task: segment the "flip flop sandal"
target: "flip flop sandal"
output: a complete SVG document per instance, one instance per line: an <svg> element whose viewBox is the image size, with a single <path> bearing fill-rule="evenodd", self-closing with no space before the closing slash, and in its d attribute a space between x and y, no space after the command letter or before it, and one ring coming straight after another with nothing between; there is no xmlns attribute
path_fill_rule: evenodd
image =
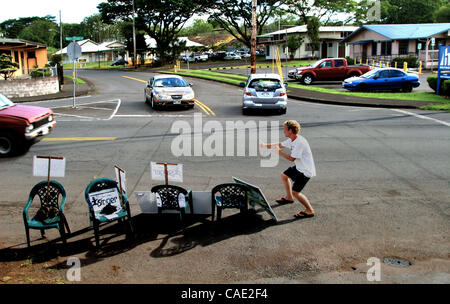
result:
<svg viewBox="0 0 450 304"><path fill-rule="evenodd" d="M275 201L280 204L287 204L294 203L294 201L288 200L284 198L282 198Z"/></svg>
<svg viewBox="0 0 450 304"><path fill-rule="evenodd" d="M298 219L306 218L310 218L316 216L313 214L308 214L302 211L298 213L293 216Z"/></svg>

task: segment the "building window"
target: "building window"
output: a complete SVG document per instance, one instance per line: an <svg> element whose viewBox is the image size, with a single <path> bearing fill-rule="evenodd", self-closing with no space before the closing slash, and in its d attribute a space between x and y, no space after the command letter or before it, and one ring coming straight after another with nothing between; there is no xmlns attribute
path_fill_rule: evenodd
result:
<svg viewBox="0 0 450 304"><path fill-rule="evenodd" d="M29 58L36 58L35 51L28 51L27 56Z"/></svg>
<svg viewBox="0 0 450 304"><path fill-rule="evenodd" d="M407 55L409 50L408 51L409 47L409 40L401 40L403 41L399 41L399 55Z"/></svg>
<svg viewBox="0 0 450 304"><path fill-rule="evenodd" d="M312 44L311 43L307 43L305 46L305 51L313 51Z"/></svg>
<svg viewBox="0 0 450 304"><path fill-rule="evenodd" d="M372 56L376 56L377 54L377 44L378 46L377 42L373 41L372 44Z"/></svg>
<svg viewBox="0 0 450 304"><path fill-rule="evenodd" d="M386 56L392 55L392 42L390 41L384 41L382 42L381 43L381 55Z"/></svg>

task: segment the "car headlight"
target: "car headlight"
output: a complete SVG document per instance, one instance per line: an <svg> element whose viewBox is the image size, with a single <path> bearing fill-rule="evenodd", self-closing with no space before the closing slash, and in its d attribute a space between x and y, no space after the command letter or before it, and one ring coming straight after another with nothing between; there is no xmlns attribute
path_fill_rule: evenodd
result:
<svg viewBox="0 0 450 304"><path fill-rule="evenodd" d="M298 71L297 74L297 75L301 75L302 73L302 71Z"/></svg>
<svg viewBox="0 0 450 304"><path fill-rule="evenodd" d="M350 84L354 83L352 81L348 81L344 83Z"/></svg>
<svg viewBox="0 0 450 304"><path fill-rule="evenodd" d="M159 93L156 93L156 96L160 99L169 99L169 96Z"/></svg>
<svg viewBox="0 0 450 304"><path fill-rule="evenodd" d="M26 132L30 132L34 129L34 125L33 124L29 124L31 125L28 125L25 129Z"/></svg>
<svg viewBox="0 0 450 304"><path fill-rule="evenodd" d="M48 120L49 122L53 121L53 115L49 115Z"/></svg>
<svg viewBox="0 0 450 304"><path fill-rule="evenodd" d="M192 92L193 93L188 93L184 95L184 98L187 99L194 99L194 93Z"/></svg>

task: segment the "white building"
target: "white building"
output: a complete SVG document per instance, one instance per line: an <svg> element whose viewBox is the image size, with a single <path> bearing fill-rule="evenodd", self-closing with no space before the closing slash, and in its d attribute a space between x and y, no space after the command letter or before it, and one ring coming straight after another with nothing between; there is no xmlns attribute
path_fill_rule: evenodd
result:
<svg viewBox="0 0 450 304"><path fill-rule="evenodd" d="M313 53L311 46L311 42L307 36L307 25L301 25L257 36L257 44L266 44L266 59L272 59L275 57L273 53L274 47L278 47L279 49L281 59L285 59L286 57L284 45L286 45L287 37L293 35L297 35L303 37L303 42L300 48L295 51L294 58L298 59L315 57L318 58L326 58L343 57L348 56L350 51L348 46L338 43L343 39L359 28L354 26L322 26L319 28L320 48Z"/></svg>
<svg viewBox="0 0 450 304"><path fill-rule="evenodd" d="M118 51L127 47L123 43L116 41L104 42L99 44L89 39L78 41L76 41L81 47L82 54L78 61L83 62L112 61L118 58ZM63 63L71 63L68 57L67 52L67 46L61 50L55 53L63 55Z"/></svg>

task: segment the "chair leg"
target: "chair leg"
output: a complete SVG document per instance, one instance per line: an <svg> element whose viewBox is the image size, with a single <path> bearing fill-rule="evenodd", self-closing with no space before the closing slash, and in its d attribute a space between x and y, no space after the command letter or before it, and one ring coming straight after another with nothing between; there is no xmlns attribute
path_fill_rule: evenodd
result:
<svg viewBox="0 0 450 304"><path fill-rule="evenodd" d="M63 214L62 217L64 222L64 226L66 227L68 234L71 234L71 232L67 221L65 216Z"/></svg>
<svg viewBox="0 0 450 304"><path fill-rule="evenodd" d="M27 242L28 247L30 247L30 239L29 228L27 227L25 227Z"/></svg>
<svg viewBox="0 0 450 304"><path fill-rule="evenodd" d="M94 228L94 237L95 235L96 246L97 248L100 247L99 236L99 224L94 218L94 224L93 222Z"/></svg>
<svg viewBox="0 0 450 304"><path fill-rule="evenodd" d="M44 239L45 235L45 229L40 229L41 234L41 238L42 236Z"/></svg>
<svg viewBox="0 0 450 304"><path fill-rule="evenodd" d="M220 221L221 219L222 212L222 208L218 206L217 209L217 221Z"/></svg>
<svg viewBox="0 0 450 304"><path fill-rule="evenodd" d="M62 240L65 247L67 245L66 238L65 230L64 228L64 224L62 220L59 226L59 230L61 237Z"/></svg>
<svg viewBox="0 0 450 304"><path fill-rule="evenodd" d="M212 203L211 210L212 208L212 216L211 221L214 222L215 213L216 205L215 203Z"/></svg>

